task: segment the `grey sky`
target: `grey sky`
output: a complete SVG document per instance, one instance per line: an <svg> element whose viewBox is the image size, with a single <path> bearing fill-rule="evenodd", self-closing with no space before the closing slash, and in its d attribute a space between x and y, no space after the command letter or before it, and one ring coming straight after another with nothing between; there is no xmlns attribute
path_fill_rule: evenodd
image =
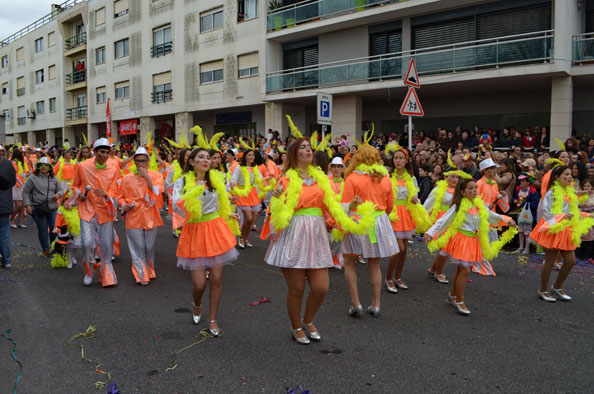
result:
<svg viewBox="0 0 594 394"><path fill-rule="evenodd" d="M0 40L3 40L14 33L50 13L50 5L62 3L65 0L0 0L0 2L3 6L0 15Z"/></svg>

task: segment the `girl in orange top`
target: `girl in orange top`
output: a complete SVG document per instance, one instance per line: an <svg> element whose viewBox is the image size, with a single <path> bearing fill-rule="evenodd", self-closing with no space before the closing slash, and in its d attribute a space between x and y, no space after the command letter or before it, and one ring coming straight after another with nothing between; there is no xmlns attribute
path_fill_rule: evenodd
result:
<svg viewBox="0 0 594 394"><path fill-rule="evenodd" d="M326 296L329 285L328 268L333 266L332 258L327 236L326 222L323 215L328 209L326 205L327 196L319 182L330 188L325 174L312 166L313 152L309 141L299 137L291 145L288 152L287 172L281 177L278 187L273 193L270 210L272 239L265 257L266 264L280 267L288 287L287 300L287 308L292 327L292 336L299 344L310 344L309 338L317 341L322 338L313 323L315 317ZM302 300L307 279L311 288L302 321L301 316ZM280 230L273 225L280 223L285 214L290 215L284 223L285 227ZM287 213L281 210L286 207Z"/></svg>
<svg viewBox="0 0 594 394"><path fill-rule="evenodd" d="M220 334L220 329L217 323L217 314L222 296L222 281L223 265L236 260L239 254L235 248L236 240L226 221L231 218L238 219L238 215L231 212L228 195L225 189L224 182L211 172L211 163L209 151L203 148L196 148L191 153L185 168L184 175L177 180L174 186L173 199L174 209L187 220L182 229L176 253L177 257L177 267L190 271L192 282L192 291L194 304L193 317L194 324L199 324L202 312L202 305L201 301L207 284L206 269L210 270L209 323L209 332L216 337Z"/></svg>
<svg viewBox="0 0 594 394"><path fill-rule="evenodd" d="M242 155L241 165L236 168L232 175L231 182L231 194L233 195L233 189L236 186L246 187L250 189L249 193L245 196L238 196L237 203L237 208L242 211L243 218L240 238L238 242L239 248L253 247L248 238L253 225L255 225L260 209L260 199L258 195L258 191L255 184L255 176L262 176L258 170L259 175L255 175L254 168L257 168L255 161L255 150L248 150ZM246 180L245 174L246 170L249 176Z"/></svg>
<svg viewBox="0 0 594 394"><path fill-rule="evenodd" d="M26 162L23 156L23 153L20 149L16 148L12 153L11 161L16 173L16 183L12 188L12 194L14 206L14 210L10 218L10 226L13 228L23 228L27 226L23 224L23 220L25 213L22 194L22 189L28 175L30 167L24 163ZM18 226L15 222L18 215Z"/></svg>
<svg viewBox="0 0 594 394"><path fill-rule="evenodd" d="M541 283L538 296L545 301L553 302L557 299L568 301L572 299L562 289L563 285L575 263L575 250L579 245L582 237L593 226L594 222L590 217L583 218L588 214L581 214L579 210L578 199L571 184L572 180L571 169L566 166L559 166L552 171L547 192L542 200L544 214L529 236L539 245L545 248L545 259L541 274ZM553 267L558 255L562 257L564 262L560 270L556 281L551 288L549 294L548 287L549 278ZM552 297L551 292L556 298Z"/></svg>
<svg viewBox="0 0 594 394"><path fill-rule="evenodd" d="M346 179L342 199L343 204L358 197L363 201L372 201L376 206L376 224L367 235L346 234L342 242L342 250L345 260L345 277L350 292L352 304L348 312L350 316L361 315L362 310L357 287L356 259L358 255L368 259L373 296L372 304L366 309L375 317L379 316L380 310L381 276L380 259L395 255L399 250L398 244L390 225L389 214L392 210L394 205L394 198L392 186L386 169L381 164L381 158L378 151L373 147L367 144L361 146L355 154L345 172Z"/></svg>
<svg viewBox="0 0 594 394"><path fill-rule="evenodd" d="M64 151L61 158L57 163L53 170L54 174L58 177L59 180L68 184L72 183L76 169L76 163L72 161L72 153L69 151Z"/></svg>

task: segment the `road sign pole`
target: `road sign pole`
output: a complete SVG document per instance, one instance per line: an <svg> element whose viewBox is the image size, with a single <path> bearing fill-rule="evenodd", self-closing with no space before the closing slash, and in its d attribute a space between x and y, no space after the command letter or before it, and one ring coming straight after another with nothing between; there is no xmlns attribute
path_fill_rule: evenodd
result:
<svg viewBox="0 0 594 394"><path fill-rule="evenodd" d="M322 140L324 139L327 131L327 125L322 125Z"/></svg>
<svg viewBox="0 0 594 394"><path fill-rule="evenodd" d="M412 151L412 116L408 116L408 149L411 153Z"/></svg>

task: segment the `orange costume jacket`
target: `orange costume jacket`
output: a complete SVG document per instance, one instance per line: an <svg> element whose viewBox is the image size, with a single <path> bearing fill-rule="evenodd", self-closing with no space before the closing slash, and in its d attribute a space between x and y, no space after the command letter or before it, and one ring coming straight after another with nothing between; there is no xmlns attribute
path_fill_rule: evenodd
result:
<svg viewBox="0 0 594 394"><path fill-rule="evenodd" d="M486 177L482 177L477 183L477 188L478 196L484 201L487 206L492 206L490 209L495 212L496 208L495 205L499 206L503 212L507 212L509 209L509 204L506 198L499 198L499 190L497 184L494 180L487 180Z"/></svg>
<svg viewBox="0 0 594 394"><path fill-rule="evenodd" d="M114 220L117 214L115 206L115 201L118 191L118 181L121 177L119 165L115 160L107 160L105 164L105 168L100 168L93 157L77 165L72 186L74 192L77 199L86 192L87 185L94 189L99 189L103 190L107 193L107 197L101 197L94 194L92 189L87 194L87 199L83 201L78 200L79 215L82 220L89 221L96 215L99 224L107 223Z"/></svg>
<svg viewBox="0 0 594 394"><path fill-rule="evenodd" d="M131 173L127 175L122 179L118 199L118 205L123 208L124 205L135 204L134 208L126 212L124 217L125 219L126 229L143 229L147 230L163 225L157 202L164 190L164 184L162 175L158 172L152 171L148 171L153 187L149 190L146 180L141 176Z"/></svg>

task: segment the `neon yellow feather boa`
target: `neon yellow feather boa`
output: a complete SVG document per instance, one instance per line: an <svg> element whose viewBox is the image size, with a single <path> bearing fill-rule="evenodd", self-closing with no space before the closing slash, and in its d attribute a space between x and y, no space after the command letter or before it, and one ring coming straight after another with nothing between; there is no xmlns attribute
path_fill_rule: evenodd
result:
<svg viewBox="0 0 594 394"><path fill-rule="evenodd" d="M225 184L225 174L217 170L210 171L211 176L210 180L217 194L219 207L218 214L224 219L234 235L238 236L241 234L238 221L231 217L233 211L230 203Z"/></svg>
<svg viewBox="0 0 594 394"><path fill-rule="evenodd" d="M189 215L187 219L189 222L198 220L202 215L202 207L203 203L202 198L205 191L205 185L196 185L196 175L194 171L189 171L183 175L184 179L184 183L183 194L179 197L184 200L184 207Z"/></svg>
<svg viewBox="0 0 594 394"><path fill-rule="evenodd" d="M377 164L368 165L363 163L358 165L355 169L355 171L361 172L369 175L373 177L384 176L388 176L389 174L387 170L384 166Z"/></svg>
<svg viewBox="0 0 594 394"><path fill-rule="evenodd" d="M253 186L251 179L251 175L247 166L239 166L244 181L244 185L237 185L231 190L231 194L235 196L241 197L245 197L249 195ZM257 167L253 167L254 174L254 178L256 178ZM259 170L258 173L259 175Z"/></svg>
<svg viewBox="0 0 594 394"><path fill-rule="evenodd" d="M183 171L180 165L178 160L174 160L172 164L173 170L172 184L173 183L174 183L183 175Z"/></svg>
<svg viewBox="0 0 594 394"><path fill-rule="evenodd" d="M437 182L437 186L435 192L435 202L430 215L429 219L431 223L435 223L435 222L440 211L442 202L446 192L448 188L448 184L446 180L441 180Z"/></svg>
<svg viewBox="0 0 594 394"><path fill-rule="evenodd" d="M373 216L376 206L371 202L366 202L360 205L357 210L357 215L361 217L358 223L351 219L344 211L342 205L335 200L328 177L320 170L310 165L307 170L309 176L313 178L324 194L324 203L330 212L331 216L335 219L340 227L346 232L358 234L366 234L368 230L375 222ZM296 170L290 168L285 175L289 181L288 187L281 197L272 197L270 207L271 222L276 232L285 229L289 225L299 201L303 185L303 180Z"/></svg>
<svg viewBox="0 0 594 394"><path fill-rule="evenodd" d="M484 258L489 261L494 259L498 254L501 248L512 239L518 231L516 228L510 228L503 233L498 241L489 242L489 233L490 229L489 218L489 212L485 206L484 201L477 197L472 201L464 196L461 202L458 210L452 222L445 233L438 238L428 243L428 247L431 252L444 248L452 238L456 235L466 219L466 215L469 210L474 207L478 209L480 221L478 234L481 251Z"/></svg>
<svg viewBox="0 0 594 394"><path fill-rule="evenodd" d="M413 204L411 199L418 194L418 190L411 175L405 170L401 179L405 181L405 185L408 191L408 195L406 203L406 208L411 215L412 218L415 223L417 232L423 233L430 228L431 224L428 213L420 203ZM397 174L397 171L394 171L391 178L395 202L397 201L397 195L398 191L397 186L397 181L400 180ZM394 222L398 220L396 209L393 209L389 217L392 222Z"/></svg>
<svg viewBox="0 0 594 394"><path fill-rule="evenodd" d="M73 206L70 210L65 209L62 205L58 208L58 212L62 214L68 227L68 231L75 237L80 236L80 219L77 206Z"/></svg>
<svg viewBox="0 0 594 394"><path fill-rule="evenodd" d="M579 200L573 187L571 186L562 187L556 180L551 189L553 193L552 214L557 215L562 215L563 213L562 208L565 197L568 197L569 201L570 211L573 216L571 219L564 219L557 223L551 226L548 232L552 234L556 234L571 226L572 228L572 235L571 240L574 245L579 247L581 243L581 237L588 232L590 228L594 226L594 219L591 217L582 217L578 206Z"/></svg>

